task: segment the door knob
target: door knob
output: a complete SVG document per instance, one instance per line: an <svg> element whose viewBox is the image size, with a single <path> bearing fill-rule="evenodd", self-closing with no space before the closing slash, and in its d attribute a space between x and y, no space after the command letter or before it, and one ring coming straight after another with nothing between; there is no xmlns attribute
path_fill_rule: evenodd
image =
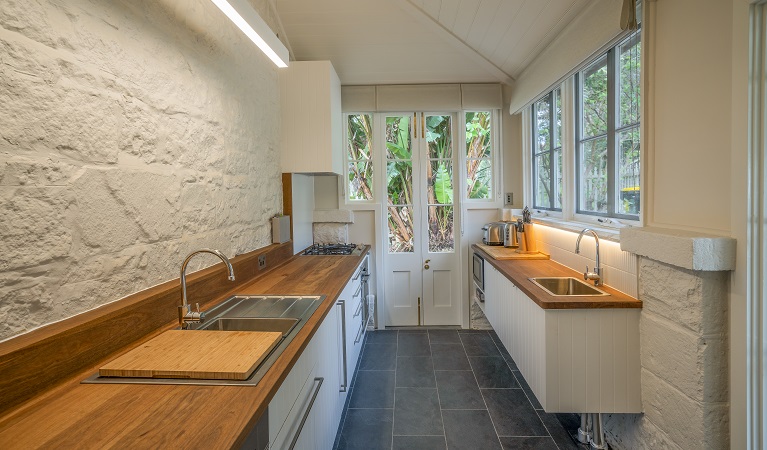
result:
<svg viewBox="0 0 767 450"><path fill-rule="evenodd" d="M427 259L424 263L424 269L427 270L431 267L429 265L430 259Z"/></svg>

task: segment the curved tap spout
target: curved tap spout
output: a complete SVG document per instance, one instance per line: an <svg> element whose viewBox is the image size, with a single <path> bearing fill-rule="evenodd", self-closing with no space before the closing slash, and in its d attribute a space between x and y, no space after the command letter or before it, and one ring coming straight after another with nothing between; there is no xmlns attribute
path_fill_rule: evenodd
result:
<svg viewBox="0 0 767 450"><path fill-rule="evenodd" d="M196 307L196 311L191 311L187 301L186 276L186 269L189 262L195 255L203 253L208 253L216 256L223 261L227 268L229 281L234 281L235 279L233 268L228 258L219 251L205 248L190 253L185 259L182 264L180 278L182 293L182 304L179 308L179 322L182 328L187 328L189 323L200 322L204 321L204 313L200 312L199 302Z"/></svg>
<svg viewBox="0 0 767 450"><path fill-rule="evenodd" d="M599 241L598 234L593 230L589 228L584 228L577 237L575 252L577 254L581 252L579 248L582 237L586 233L590 233L594 236L596 248L596 264L593 273L589 271L588 265L586 266L586 270L584 274L584 280L594 280L594 285L599 286L603 284L600 262Z"/></svg>

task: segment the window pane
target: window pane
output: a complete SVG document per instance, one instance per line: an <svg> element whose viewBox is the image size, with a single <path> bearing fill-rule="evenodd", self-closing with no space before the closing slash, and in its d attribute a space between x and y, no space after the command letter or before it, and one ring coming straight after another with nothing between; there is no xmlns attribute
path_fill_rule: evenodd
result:
<svg viewBox="0 0 767 450"><path fill-rule="evenodd" d="M535 143L533 151L538 152L548 151L550 148L550 122L549 95L543 99L535 103L533 111L534 115L535 135Z"/></svg>
<svg viewBox="0 0 767 450"><path fill-rule="evenodd" d="M372 182L373 174L372 162L368 160L348 162L348 191L350 200L364 200L368 201L373 200Z"/></svg>
<svg viewBox="0 0 767 450"><path fill-rule="evenodd" d="M640 98L640 85L641 59L640 60L641 44L638 31L620 46L619 66L620 70L619 90L620 102L620 125L621 127L640 122L641 111Z"/></svg>
<svg viewBox="0 0 767 450"><path fill-rule="evenodd" d="M536 176L534 181L535 185L535 193L534 206L548 209L551 207L550 184L550 176L551 172L550 167L550 153L545 153L535 157L535 168L534 168Z"/></svg>
<svg viewBox="0 0 767 450"><path fill-rule="evenodd" d="M385 131L386 137L387 159L411 159L411 121L410 116L386 117L386 129Z"/></svg>
<svg viewBox="0 0 767 450"><path fill-rule="evenodd" d="M453 168L451 160L430 161L427 170L427 200L429 204L453 204Z"/></svg>
<svg viewBox="0 0 767 450"><path fill-rule="evenodd" d="M607 62L606 57L601 59L585 70L582 74L582 136L585 137L598 136L607 132L607 116L608 112L607 89Z"/></svg>
<svg viewBox="0 0 767 450"><path fill-rule="evenodd" d="M467 161L467 184L468 198L473 199L487 199L491 198L491 175L492 177L491 162L489 159L473 159Z"/></svg>
<svg viewBox="0 0 767 450"><path fill-rule="evenodd" d="M554 196L554 209L562 209L562 183L563 179L562 152L561 148L553 152L554 162L554 187L555 191Z"/></svg>
<svg viewBox="0 0 767 450"><path fill-rule="evenodd" d="M452 158L452 139L451 116L426 116L425 121L426 140L428 145L429 158Z"/></svg>
<svg viewBox="0 0 767 450"><path fill-rule="evenodd" d="M404 205L413 204L412 193L412 161L389 161L387 164L387 181L388 203L394 205Z"/></svg>
<svg viewBox="0 0 767 450"><path fill-rule="evenodd" d="M409 253L413 252L413 223L412 206L406 206L402 207L388 206L388 226L389 248L389 253Z"/></svg>
<svg viewBox="0 0 767 450"><path fill-rule="evenodd" d="M607 206L608 202L607 195L607 137L602 137L581 144L579 206L578 210L592 212L607 212Z"/></svg>
<svg viewBox="0 0 767 450"><path fill-rule="evenodd" d="M429 228L428 232L429 236L429 252L454 252L454 234L453 205L439 206L428 206L429 219L428 217Z"/></svg>
<svg viewBox="0 0 767 450"><path fill-rule="evenodd" d="M348 115L348 139L347 148L348 152L347 159L352 160L370 159L371 155L370 151L372 143L372 119L371 115L366 114Z"/></svg>
<svg viewBox="0 0 767 450"><path fill-rule="evenodd" d="M466 115L466 154L467 158L489 158L491 155L490 138L491 125L490 118L490 112L468 112Z"/></svg>
<svg viewBox="0 0 767 450"><path fill-rule="evenodd" d="M561 143L561 134L562 114L561 93L561 89L556 89L558 90L553 91L554 99L554 126L555 128L553 133L554 137L554 148L560 148L562 144Z"/></svg>
<svg viewBox="0 0 767 450"><path fill-rule="evenodd" d="M617 199L618 197L616 212L620 214L633 215L639 215L640 191L640 139L639 128L637 127L619 133L618 141L619 143L619 182L615 184L618 191Z"/></svg>

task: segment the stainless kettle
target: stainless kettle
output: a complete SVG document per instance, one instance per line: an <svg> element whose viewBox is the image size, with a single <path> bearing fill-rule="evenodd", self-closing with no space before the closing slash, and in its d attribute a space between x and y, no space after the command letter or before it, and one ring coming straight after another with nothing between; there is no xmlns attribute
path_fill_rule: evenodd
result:
<svg viewBox="0 0 767 450"><path fill-rule="evenodd" d="M518 234L517 225L515 222L506 222L506 230L504 236L504 247L513 248L518 248L519 246Z"/></svg>

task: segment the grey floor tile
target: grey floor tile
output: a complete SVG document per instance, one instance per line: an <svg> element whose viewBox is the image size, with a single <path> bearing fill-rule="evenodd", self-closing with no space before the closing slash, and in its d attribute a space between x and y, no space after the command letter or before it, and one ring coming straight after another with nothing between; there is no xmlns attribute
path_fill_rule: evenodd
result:
<svg viewBox="0 0 767 450"><path fill-rule="evenodd" d="M500 439L504 450L559 450L553 439L549 437L501 437Z"/></svg>
<svg viewBox="0 0 767 450"><path fill-rule="evenodd" d="M446 450L446 441L444 436L396 436L395 434L393 441L393 450Z"/></svg>
<svg viewBox="0 0 767 450"><path fill-rule="evenodd" d="M488 330L484 330L466 329L461 329L457 331L461 334L475 334L486 335L488 334Z"/></svg>
<svg viewBox="0 0 767 450"><path fill-rule="evenodd" d="M496 332L494 331L496 330L488 330L488 334L490 335L494 342L498 343L496 344L501 344L501 342L500 338Z"/></svg>
<svg viewBox="0 0 767 450"><path fill-rule="evenodd" d="M393 408L394 402L394 395L395 371L358 371L358 375L353 390L349 408Z"/></svg>
<svg viewBox="0 0 767 450"><path fill-rule="evenodd" d="M391 448L392 442L393 409L352 409L348 411L339 440L338 445L338 450L382 450Z"/></svg>
<svg viewBox="0 0 767 450"><path fill-rule="evenodd" d="M433 388L396 388L395 393L394 424L394 435L444 435L443 426L437 389Z"/></svg>
<svg viewBox="0 0 767 450"><path fill-rule="evenodd" d="M487 409L472 371L447 371L437 370L435 372L439 394L441 407L443 409Z"/></svg>
<svg viewBox="0 0 767 450"><path fill-rule="evenodd" d="M476 356L471 356L469 360L480 388L521 388L511 370L504 359L499 356L494 357Z"/></svg>
<svg viewBox="0 0 767 450"><path fill-rule="evenodd" d="M420 334L424 334L428 333L428 329L426 328L403 328L398 330L401 333Z"/></svg>
<svg viewBox="0 0 767 450"><path fill-rule="evenodd" d="M577 443L576 438L577 430L580 425L580 417L576 414L561 414L547 413L542 410L536 411L560 450L580 450L582 447Z"/></svg>
<svg viewBox="0 0 767 450"><path fill-rule="evenodd" d="M435 370L470 370L471 368L462 344L442 343L432 343L431 346L432 356Z"/></svg>
<svg viewBox="0 0 767 450"><path fill-rule="evenodd" d="M502 356L505 360L511 369L512 370L519 370L517 365L513 358L510 354L502 344L497 344L500 352Z"/></svg>
<svg viewBox="0 0 767 450"><path fill-rule="evenodd" d="M400 332L398 338L398 345L397 356L431 356L428 333L406 333Z"/></svg>
<svg viewBox="0 0 767 450"><path fill-rule="evenodd" d="M366 344L375 343L397 343L398 330L374 330L368 332L366 339Z"/></svg>
<svg viewBox="0 0 767 450"><path fill-rule="evenodd" d="M542 406L520 371L513 371L515 377L529 399L533 406L537 410L543 410Z"/></svg>
<svg viewBox="0 0 767 450"><path fill-rule="evenodd" d="M483 410L442 410L447 442L449 450L471 450L476 449L489 450L502 448L498 437L495 432L494 428L487 411Z"/></svg>
<svg viewBox="0 0 767 450"><path fill-rule="evenodd" d="M429 330L429 338L431 344L438 343L451 343L460 344L461 342L457 330L449 330L440 329L436 330Z"/></svg>
<svg viewBox="0 0 767 450"><path fill-rule="evenodd" d="M395 370L396 366L396 362L397 342L392 343L369 343L364 346L359 367L359 370Z"/></svg>
<svg viewBox="0 0 767 450"><path fill-rule="evenodd" d="M499 436L550 436L546 428L524 393L521 389L483 389L482 394L494 423Z"/></svg>
<svg viewBox="0 0 767 450"><path fill-rule="evenodd" d="M467 334L461 333L460 336L464 346L467 356L501 356L500 352L491 337L487 333L481 334Z"/></svg>
<svg viewBox="0 0 767 450"><path fill-rule="evenodd" d="M402 356L397 357L396 372L396 387L424 387L435 388L436 386L432 357L428 356Z"/></svg>

